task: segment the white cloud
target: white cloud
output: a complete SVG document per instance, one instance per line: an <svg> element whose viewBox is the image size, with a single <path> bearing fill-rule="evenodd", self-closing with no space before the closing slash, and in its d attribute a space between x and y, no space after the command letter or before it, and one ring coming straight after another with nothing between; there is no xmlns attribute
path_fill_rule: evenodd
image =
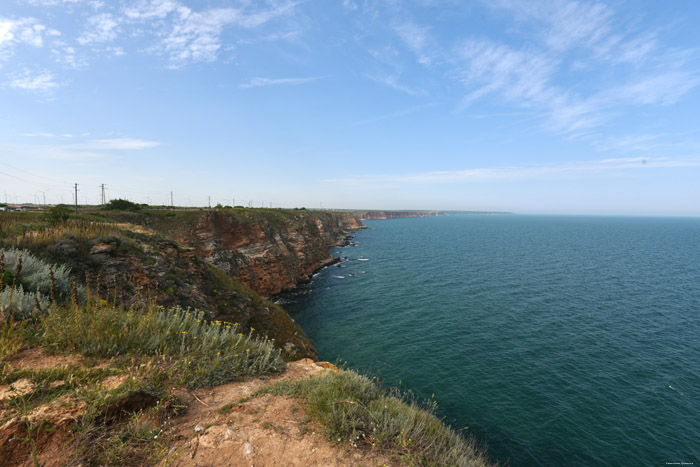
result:
<svg viewBox="0 0 700 467"><path fill-rule="evenodd" d="M700 168L700 156L683 158L653 157L632 157L585 161L559 165L494 167L451 171L437 171L409 174L396 174L368 175L322 180L327 183L357 186L366 186L376 184L388 184L451 183L486 181L510 179L525 179L554 177L558 179L564 174L596 174L609 171L640 170L645 170L671 168Z"/></svg>
<svg viewBox="0 0 700 467"><path fill-rule="evenodd" d="M75 69L82 69L87 66L87 62L86 58L78 54L75 48L71 46L67 46L64 42L57 41L54 45L56 46L50 50L55 62L61 63Z"/></svg>
<svg viewBox="0 0 700 467"><path fill-rule="evenodd" d="M417 55L419 63L425 66L431 66L436 58L436 47L428 29L417 25L411 22L405 22L394 27L394 30L409 48Z"/></svg>
<svg viewBox="0 0 700 467"><path fill-rule="evenodd" d="M316 81L324 77L291 78L269 78L257 77L250 80L249 82L241 84L239 87L244 89L262 86L279 85L298 85Z"/></svg>
<svg viewBox="0 0 700 467"><path fill-rule="evenodd" d="M494 8L501 9L511 12L517 20L524 22L535 22L537 34L550 49L561 51L569 49L577 46L592 47L610 34L613 11L603 3L562 0L533 0L525 2L514 0L493 0L484 3Z"/></svg>
<svg viewBox="0 0 700 467"><path fill-rule="evenodd" d="M87 45L100 42L108 42L116 39L117 35L118 22L114 16L108 13L104 13L91 17L88 21L88 28L77 40L78 43L82 45Z"/></svg>
<svg viewBox="0 0 700 467"><path fill-rule="evenodd" d="M159 43L150 50L168 56L171 67L178 68L190 62L210 62L216 60L222 45L223 28L235 26L244 29L253 29L292 12L299 2L287 2L267 8L260 8L258 3L243 2L243 8L214 8L197 12L175 0L152 0L140 2L137 6L124 9L126 18L134 22L151 21L150 26L158 29Z"/></svg>
<svg viewBox="0 0 700 467"><path fill-rule="evenodd" d="M462 69L460 73L463 83L470 88L476 87L468 96L468 100L477 99L487 94L495 93L507 101L530 105L534 103L540 103L550 99L554 93L550 83L552 76L556 70L557 63L549 56L533 51L522 51L513 49L505 45L483 40L473 40L465 43L459 48L458 53Z"/></svg>
<svg viewBox="0 0 700 467"><path fill-rule="evenodd" d="M597 148L604 151L617 152L633 152L642 153L657 149L660 145L659 140L666 135L661 134L629 134L606 139L596 144Z"/></svg>
<svg viewBox="0 0 700 467"><path fill-rule="evenodd" d="M51 6L64 5L75 4L79 3L84 0L23 0L28 4L34 6Z"/></svg>
<svg viewBox="0 0 700 467"><path fill-rule="evenodd" d="M0 59L6 58L14 54L15 47L20 44L26 44L38 48L42 47L44 42L43 35L46 27L33 18L10 19L0 17Z"/></svg>
<svg viewBox="0 0 700 467"><path fill-rule="evenodd" d="M138 150L152 148L160 145L160 142L127 138L118 138L114 139L102 139L94 140L84 145L81 145L81 148L95 150Z"/></svg>
<svg viewBox="0 0 700 467"><path fill-rule="evenodd" d="M394 75L386 75L380 76L366 75L367 78L378 83L385 85L397 91L411 95L416 96L427 96L428 94L425 90L404 85L398 82L398 76Z"/></svg>
<svg viewBox="0 0 700 467"><path fill-rule="evenodd" d="M34 72L26 69L23 73L18 75L8 83L10 87L32 92L43 93L48 93L60 85L55 80L55 76L51 73L46 71Z"/></svg>

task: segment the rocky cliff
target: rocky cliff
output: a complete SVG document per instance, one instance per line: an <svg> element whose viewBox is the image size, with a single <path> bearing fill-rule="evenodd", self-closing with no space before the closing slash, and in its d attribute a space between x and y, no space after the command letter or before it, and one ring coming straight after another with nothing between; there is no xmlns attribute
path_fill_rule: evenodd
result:
<svg viewBox="0 0 700 467"><path fill-rule="evenodd" d="M265 297L295 288L299 283L309 280L312 274L320 268L334 262L328 247L346 242L350 230L363 227L356 214L348 212L330 212L271 210L251 210L243 212L217 210L205 212L176 231L174 236L177 240L194 248L198 256Z"/></svg>

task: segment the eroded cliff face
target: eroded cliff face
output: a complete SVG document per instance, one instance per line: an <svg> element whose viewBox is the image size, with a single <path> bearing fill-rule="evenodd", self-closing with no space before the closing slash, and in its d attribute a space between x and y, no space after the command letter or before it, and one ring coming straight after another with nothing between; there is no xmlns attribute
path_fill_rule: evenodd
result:
<svg viewBox="0 0 700 467"><path fill-rule="evenodd" d="M177 240L194 248L196 255L262 295L269 296L295 288L301 282L307 281L316 270L335 261L329 253L329 247L343 243L351 230L363 227L356 214L348 212L325 212L268 210L236 212L217 210L204 212L183 228L175 232Z"/></svg>
<svg viewBox="0 0 700 467"><path fill-rule="evenodd" d="M362 220L381 220L399 218L409 218L428 217L446 215L446 213L441 211L380 211L375 210L371 211L360 211L358 214Z"/></svg>

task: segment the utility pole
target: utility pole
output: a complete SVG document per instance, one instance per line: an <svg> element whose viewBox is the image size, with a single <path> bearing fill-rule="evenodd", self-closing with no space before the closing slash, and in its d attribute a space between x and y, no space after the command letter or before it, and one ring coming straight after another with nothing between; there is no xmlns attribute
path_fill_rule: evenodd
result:
<svg viewBox="0 0 700 467"><path fill-rule="evenodd" d="M105 185L103 184L101 184L101 204L104 205L106 204L105 195Z"/></svg>
<svg viewBox="0 0 700 467"><path fill-rule="evenodd" d="M208 196L208 206L211 210L211 196Z"/></svg>
<svg viewBox="0 0 700 467"><path fill-rule="evenodd" d="M171 204L171 209L174 205L173 200L173 191L170 192Z"/></svg>
<svg viewBox="0 0 700 467"><path fill-rule="evenodd" d="M77 217L78 213L78 185L79 184L75 183L75 214Z"/></svg>

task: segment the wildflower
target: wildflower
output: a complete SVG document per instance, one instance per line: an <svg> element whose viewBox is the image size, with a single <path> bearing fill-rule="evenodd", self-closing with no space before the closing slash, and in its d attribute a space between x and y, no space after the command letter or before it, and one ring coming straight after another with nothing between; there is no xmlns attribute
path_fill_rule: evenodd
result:
<svg viewBox="0 0 700 467"><path fill-rule="evenodd" d="M187 334L187 331L182 331L182 334Z"/></svg>

